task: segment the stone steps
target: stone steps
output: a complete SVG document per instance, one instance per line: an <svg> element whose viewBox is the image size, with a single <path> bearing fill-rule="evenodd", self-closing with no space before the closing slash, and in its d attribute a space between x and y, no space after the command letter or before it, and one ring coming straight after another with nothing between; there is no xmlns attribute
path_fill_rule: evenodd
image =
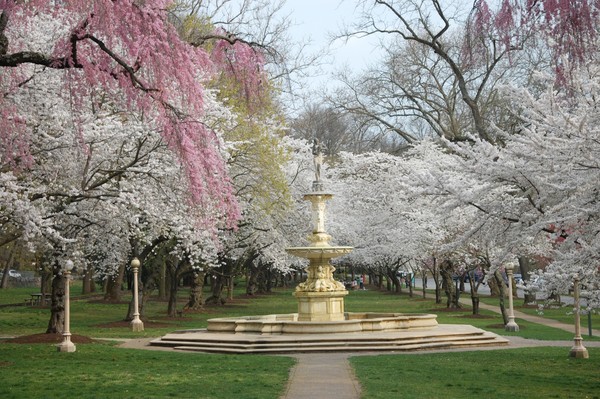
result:
<svg viewBox="0 0 600 399"><path fill-rule="evenodd" d="M171 347L178 350L218 353L242 353L269 354L292 353L325 352L391 351L412 351L432 349L441 349L507 345L509 341L497 335L471 326L449 325L441 325L436 329L422 331L395 331L380 333L374 332L366 333L316 334L291 334L269 335L234 333L214 333L203 330L178 331L152 341L151 345Z"/></svg>

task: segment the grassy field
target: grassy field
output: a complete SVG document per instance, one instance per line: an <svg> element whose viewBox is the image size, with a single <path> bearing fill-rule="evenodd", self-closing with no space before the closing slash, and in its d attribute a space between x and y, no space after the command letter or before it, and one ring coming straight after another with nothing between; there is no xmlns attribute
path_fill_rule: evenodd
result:
<svg viewBox="0 0 600 399"><path fill-rule="evenodd" d="M0 387L0 395L3 399L14 398L174 398L278 398L287 382L289 370L294 362L292 358L269 356L230 356L152 351L116 348L108 343L78 344L75 353L58 353L52 346L39 344L6 344L0 344L0 373L2 380Z"/></svg>
<svg viewBox="0 0 600 399"><path fill-rule="evenodd" d="M283 391L294 360L288 357L251 355L235 356L130 350L115 347L114 343L101 342L78 344L75 354L58 353L52 344L15 344L4 341L0 346L0 398L56 397L99 398L110 396L122 398L278 398ZM363 387L365 398L414 397L429 398L500 397L507 393L514 397L600 397L600 379L597 375L600 353L597 348L588 348L591 359L580 361L567 358L568 349L543 347L516 350L406 354L352 357L352 364ZM88 337L109 339L143 337L157 337L177 329L206 327L206 319L217 317L296 312L297 304L290 289L277 289L271 294L250 298L237 291L234 300L224 306L207 307L203 312L184 312L180 318L166 318L166 302L153 298L147 305L144 316L145 332L133 333L127 323L120 323L126 314L128 294L124 294L124 303L112 304L102 302L98 296L79 297L80 288L75 281L71 311L71 333ZM432 300L371 290L349 292L345 302L346 310L352 312L372 311L379 312L436 313L440 324L470 324L505 336L501 316L484 310L475 318L468 308L450 312ZM0 336L20 336L44 332L50 316L48 307L26 307L23 302L36 289L12 288L0 291ZM570 333L517 319L522 331L509 334L544 340L573 340ZM575 378L579 388L568 392L561 389ZM182 288L180 310L188 291Z"/></svg>
<svg viewBox="0 0 600 399"><path fill-rule="evenodd" d="M361 384L363 399L414 398L440 399L503 398L539 399L552 398L600 398L600 392L600 348L588 348L591 359L572 359L567 357L568 350L563 347L542 347L501 350L403 355L360 356L351 358L351 363Z"/></svg>

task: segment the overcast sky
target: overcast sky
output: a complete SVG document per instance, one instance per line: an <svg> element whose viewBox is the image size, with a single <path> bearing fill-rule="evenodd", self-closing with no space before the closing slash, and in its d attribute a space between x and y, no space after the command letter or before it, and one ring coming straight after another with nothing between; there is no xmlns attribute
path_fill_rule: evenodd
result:
<svg viewBox="0 0 600 399"><path fill-rule="evenodd" d="M289 14L293 22L292 33L298 40L311 38L313 44L312 49L316 51L328 44L330 34L340 31L344 25L350 25L355 19L355 0L287 0L284 12ZM332 63L325 68L325 73L332 73L346 65L354 71L359 71L378 57L375 42L372 40L364 39L353 39L346 43L340 40L333 44L331 58ZM318 87L330 84L331 78L327 76L322 76L311 81L311 85Z"/></svg>

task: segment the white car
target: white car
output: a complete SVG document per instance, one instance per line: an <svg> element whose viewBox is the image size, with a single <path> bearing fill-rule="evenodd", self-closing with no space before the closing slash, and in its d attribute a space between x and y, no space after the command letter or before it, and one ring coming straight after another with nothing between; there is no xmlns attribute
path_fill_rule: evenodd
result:
<svg viewBox="0 0 600 399"><path fill-rule="evenodd" d="M9 277L16 278L21 278L22 276L18 271L11 269L8 271Z"/></svg>

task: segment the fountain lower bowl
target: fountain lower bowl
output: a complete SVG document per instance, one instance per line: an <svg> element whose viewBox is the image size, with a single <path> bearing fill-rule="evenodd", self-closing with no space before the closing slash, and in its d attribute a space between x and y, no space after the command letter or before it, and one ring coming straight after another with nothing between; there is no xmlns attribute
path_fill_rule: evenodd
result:
<svg viewBox="0 0 600 399"><path fill-rule="evenodd" d="M344 320L334 321L298 321L298 314L276 314L260 316L246 316L231 318L217 318L208 320L208 332L247 333L272 334L325 334L367 332L382 332L421 329L432 329L438 326L436 315L430 314L375 313L371 312L359 313L345 312Z"/></svg>
<svg viewBox="0 0 600 399"><path fill-rule="evenodd" d="M305 247L292 247L286 248L286 252L290 254L301 258L310 259L315 259L319 258L324 259L330 259L338 257L350 253L353 249L353 247L345 246L309 246Z"/></svg>

